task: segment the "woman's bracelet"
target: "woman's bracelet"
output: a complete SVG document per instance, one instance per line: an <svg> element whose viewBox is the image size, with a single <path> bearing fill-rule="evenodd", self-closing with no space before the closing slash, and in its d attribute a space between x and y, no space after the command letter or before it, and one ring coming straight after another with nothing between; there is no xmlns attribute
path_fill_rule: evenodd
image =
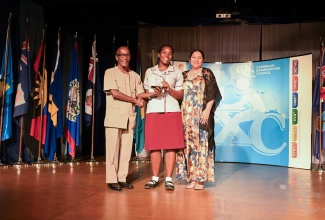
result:
<svg viewBox="0 0 325 220"><path fill-rule="evenodd" d="M147 97L149 101L150 99L151 101L152 97L151 99L150 94L149 92Z"/></svg>

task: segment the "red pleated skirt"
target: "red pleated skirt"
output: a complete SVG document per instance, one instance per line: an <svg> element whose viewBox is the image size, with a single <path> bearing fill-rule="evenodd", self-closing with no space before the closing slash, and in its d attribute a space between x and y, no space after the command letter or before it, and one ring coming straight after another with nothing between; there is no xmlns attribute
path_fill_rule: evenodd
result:
<svg viewBox="0 0 325 220"><path fill-rule="evenodd" d="M181 112L168 112L166 113L150 113L146 114L145 123L145 149L148 150L177 149L184 148L184 132L183 128Z"/></svg>

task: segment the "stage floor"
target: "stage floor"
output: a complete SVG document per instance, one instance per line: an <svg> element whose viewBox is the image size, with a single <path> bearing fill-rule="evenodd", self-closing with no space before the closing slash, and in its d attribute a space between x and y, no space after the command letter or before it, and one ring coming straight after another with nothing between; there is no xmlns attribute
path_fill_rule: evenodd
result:
<svg viewBox="0 0 325 220"><path fill-rule="evenodd" d="M153 189L145 189L144 186L151 178L150 162L143 160L136 162L130 162L130 167L128 179L136 187L130 190L124 189L120 192L110 190L105 182L105 158L94 159L99 163L88 164L85 159L76 164L36 165L0 167L0 219L7 220L28 219L46 219L101 219L105 220L128 219L165 219L169 220L178 219L222 219L238 220L242 219L255 220L273 220L322 219L325 215L325 172L321 173L313 169L309 170L263 165L232 163L216 163L215 175L216 179L215 183L207 183L204 190L185 189L185 182L174 180L175 186L175 191L166 191L164 185L164 170L162 166L160 177L160 185Z"/></svg>

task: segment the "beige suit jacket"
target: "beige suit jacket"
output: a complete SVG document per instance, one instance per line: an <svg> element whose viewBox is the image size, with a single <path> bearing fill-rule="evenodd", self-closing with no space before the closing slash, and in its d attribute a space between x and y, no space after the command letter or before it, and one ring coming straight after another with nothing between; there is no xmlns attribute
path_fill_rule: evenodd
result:
<svg viewBox="0 0 325 220"><path fill-rule="evenodd" d="M144 92L143 84L139 75L135 72L130 69L129 74L125 74L120 71L117 66L105 71L104 80L104 91L106 94L106 110L104 122L104 127L112 127L117 128L126 129L128 124L128 120L135 120L136 114L134 104L118 100L115 100L109 92L111 89L115 89L124 94L130 96L134 98L139 94ZM129 113L131 110L134 114L129 115ZM134 116L134 118L128 118Z"/></svg>

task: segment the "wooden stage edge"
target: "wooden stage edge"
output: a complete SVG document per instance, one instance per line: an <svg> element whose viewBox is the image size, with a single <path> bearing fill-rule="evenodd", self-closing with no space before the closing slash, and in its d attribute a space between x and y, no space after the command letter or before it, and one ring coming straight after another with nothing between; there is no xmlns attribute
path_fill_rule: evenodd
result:
<svg viewBox="0 0 325 220"><path fill-rule="evenodd" d="M323 219L325 215L325 171L319 171L319 164L312 164L310 169L302 169L255 164L233 163L215 163L215 182L205 184L204 190L185 189L186 181L173 179L176 189L172 191L165 189L164 180L165 176L163 163L161 167L159 186L153 189L145 189L144 186L151 178L150 158L131 158L127 180L134 185L134 189L124 189L120 192L110 190L107 186L105 178L105 156L94 158L95 162L88 157L77 158L74 164L64 159L57 163L5 166L0 167L0 218L5 220L28 219L101 219L157 219L190 219L271 220Z"/></svg>

